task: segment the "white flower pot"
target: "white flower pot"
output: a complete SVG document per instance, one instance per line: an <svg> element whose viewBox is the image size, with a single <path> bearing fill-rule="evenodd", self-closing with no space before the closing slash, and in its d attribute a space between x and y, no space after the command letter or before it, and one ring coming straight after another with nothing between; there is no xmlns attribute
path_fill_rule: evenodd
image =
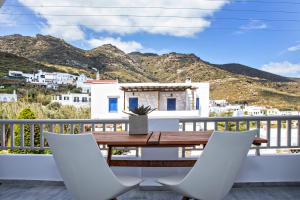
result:
<svg viewBox="0 0 300 200"><path fill-rule="evenodd" d="M148 134L148 116L146 115L141 115L137 116L129 116L129 134L132 135L139 135Z"/></svg>

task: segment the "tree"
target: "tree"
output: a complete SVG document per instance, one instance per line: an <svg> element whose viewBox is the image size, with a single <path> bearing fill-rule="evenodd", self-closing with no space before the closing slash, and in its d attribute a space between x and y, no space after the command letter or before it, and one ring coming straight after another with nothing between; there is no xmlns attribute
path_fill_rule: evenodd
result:
<svg viewBox="0 0 300 200"><path fill-rule="evenodd" d="M25 108L19 113L18 118L19 119L36 119L35 113L29 108ZM24 146L28 146L27 147L31 145L30 130L30 125L28 124L24 124ZM34 145L35 147L39 147L40 145L40 128L37 124L33 125L34 137ZM29 153L37 154L41 154L45 153L45 150L30 150L20 149L16 149L14 150L10 150L10 152L14 153L31 154ZM20 125L15 125L14 129L15 131L15 146L20 146L21 144L21 129Z"/></svg>

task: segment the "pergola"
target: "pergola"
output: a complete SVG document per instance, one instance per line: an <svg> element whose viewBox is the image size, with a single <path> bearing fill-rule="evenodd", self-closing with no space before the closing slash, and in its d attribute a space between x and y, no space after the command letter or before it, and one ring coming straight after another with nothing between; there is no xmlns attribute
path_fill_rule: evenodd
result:
<svg viewBox="0 0 300 200"><path fill-rule="evenodd" d="M184 91L188 89L196 89L195 87L191 86L122 86L121 89L122 91L127 92L177 92Z"/></svg>
<svg viewBox="0 0 300 200"><path fill-rule="evenodd" d="M187 90L188 89L192 90L192 94L193 98L192 102L192 106L194 106L194 90L198 88L191 85L161 85L143 86L131 85L129 86L121 86L120 90L124 91L124 104L123 106L125 111L126 105L126 98L125 96L126 92L158 92L158 108L156 109L160 110L160 93L163 92L183 92Z"/></svg>

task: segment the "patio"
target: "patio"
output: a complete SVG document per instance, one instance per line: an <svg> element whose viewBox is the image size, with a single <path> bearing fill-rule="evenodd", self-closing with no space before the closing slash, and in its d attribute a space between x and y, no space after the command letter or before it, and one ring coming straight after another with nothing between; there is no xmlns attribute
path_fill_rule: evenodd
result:
<svg viewBox="0 0 300 200"><path fill-rule="evenodd" d="M56 200L70 200L72 199L62 182L43 182L37 181L33 182L11 181L5 181L0 187L0 200L38 200L40 199L49 200L55 199ZM287 186L273 184L265 185L246 184L244 185L239 185L235 186L227 196L225 200L271 200L291 200L300 199L300 185L291 184L287 184ZM175 193L168 191L145 191L136 189L126 193L118 198L120 200L169 200L181 200L181 196Z"/></svg>

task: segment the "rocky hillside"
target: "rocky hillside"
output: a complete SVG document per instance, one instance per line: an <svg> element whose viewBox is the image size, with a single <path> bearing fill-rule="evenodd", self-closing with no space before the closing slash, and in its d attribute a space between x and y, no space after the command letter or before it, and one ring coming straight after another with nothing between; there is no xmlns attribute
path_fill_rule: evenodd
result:
<svg viewBox="0 0 300 200"><path fill-rule="evenodd" d="M229 63L231 64L215 65L216 67L232 73L246 76L253 77L257 77L262 79L269 80L275 82L288 82L292 80L289 78L274 74L260 70L243 65L235 63Z"/></svg>
<svg viewBox="0 0 300 200"><path fill-rule="evenodd" d="M300 82L295 79L291 79L242 65L238 64L229 64L219 65L211 64L201 59L193 54L187 54L171 53L160 55L149 53L143 53L135 52L127 54L114 46L108 44L89 50L82 50L71 45L60 39L50 36L37 35L36 37L30 37L18 35L0 36L0 52L6 52L1 55L10 55L5 62L0 60L0 75L7 73L7 65L11 69L16 70L20 70L41 68L46 70L48 67L53 68L71 73L78 73L85 72L89 74L94 74L93 68L97 68L100 72L101 78L106 79L119 79L120 82L147 82L151 81L166 82L175 82L184 81L187 77L191 77L194 82L209 81L211 84L211 99L226 99L232 102L247 102L255 104L278 107L284 109L290 108L300 110ZM21 64L20 59L26 60L26 64ZM10 61L10 65L4 64Z"/></svg>

